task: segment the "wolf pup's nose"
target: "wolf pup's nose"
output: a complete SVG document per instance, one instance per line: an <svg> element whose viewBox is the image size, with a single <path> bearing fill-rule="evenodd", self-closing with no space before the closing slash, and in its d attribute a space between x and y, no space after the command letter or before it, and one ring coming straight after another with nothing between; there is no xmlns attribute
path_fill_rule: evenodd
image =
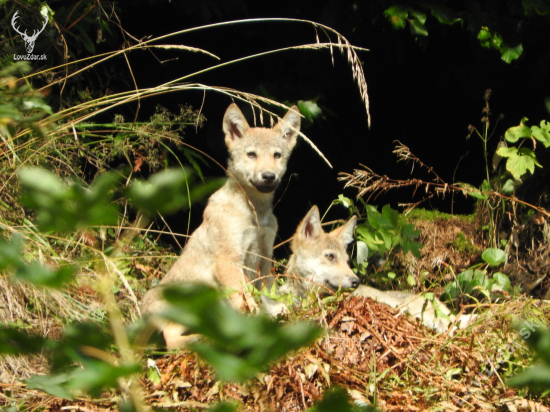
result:
<svg viewBox="0 0 550 412"><path fill-rule="evenodd" d="M358 278L356 278L351 280L351 286L354 290L355 289L359 286L360 282Z"/></svg>
<svg viewBox="0 0 550 412"><path fill-rule="evenodd" d="M272 184L274 181L276 177L276 174L272 172L265 172L263 173L262 174L262 178L265 184Z"/></svg>

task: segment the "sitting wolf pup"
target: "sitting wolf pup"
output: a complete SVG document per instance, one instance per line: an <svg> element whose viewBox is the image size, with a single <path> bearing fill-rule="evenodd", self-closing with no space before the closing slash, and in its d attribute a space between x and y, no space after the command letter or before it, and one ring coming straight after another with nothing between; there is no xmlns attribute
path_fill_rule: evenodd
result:
<svg viewBox="0 0 550 412"><path fill-rule="evenodd" d="M289 259L287 271L287 282L279 289L283 293L292 293L296 305L309 291L315 291L321 294L326 294L341 289L355 289L353 295L367 297L394 308L399 308L401 313L408 312L413 316L421 320L424 325L439 332L446 331L455 320L449 309L440 301L435 299L440 311L450 319L437 316L433 303L420 296L405 292L397 291L384 292L364 285L359 285L359 280L348 265L349 258L345 248L354 240L353 235L357 219L354 215L347 223L329 233L325 233L321 227L318 206L313 206L301 223L292 239L291 246L293 253ZM470 315L462 315L460 319L463 329L472 320Z"/></svg>
<svg viewBox="0 0 550 412"><path fill-rule="evenodd" d="M270 275L273 245L278 227L276 219L272 212L272 204L274 193L285 171L290 154L296 143L301 121L298 108L294 105L273 128L250 127L237 105L231 104L224 115L223 129L229 154L227 173L228 179L224 186L211 196L205 209L202 223L191 236L178 260L161 281L159 285L146 293L142 301L142 314L158 314L167 306L162 298L161 289L163 285L189 283L201 283L217 288L224 288L235 291L228 299L235 309L240 309L245 301L252 310L258 307L245 292L247 283L258 278L258 267L262 278L256 281L256 287L260 288L265 283L270 287L274 280ZM155 325L163 332L167 348L183 347L191 337L185 335L185 327L154 316ZM268 298L263 303L270 303Z"/></svg>

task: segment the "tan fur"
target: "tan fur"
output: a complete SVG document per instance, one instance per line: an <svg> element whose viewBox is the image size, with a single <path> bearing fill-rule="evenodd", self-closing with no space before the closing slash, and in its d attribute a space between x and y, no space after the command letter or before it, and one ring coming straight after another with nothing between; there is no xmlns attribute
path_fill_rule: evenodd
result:
<svg viewBox="0 0 550 412"><path fill-rule="evenodd" d="M287 282L279 289L284 293L291 293L296 300L305 296L306 292L312 291L322 294L327 294L342 289L354 289L360 284L359 279L348 266L348 256L346 250L347 245L353 241L353 235L357 220L355 215L347 223L329 233L324 232L321 225L318 207L314 205L299 225L297 231L292 240L291 247L293 253L289 260L287 271Z"/></svg>
<svg viewBox="0 0 550 412"><path fill-rule="evenodd" d="M259 269L262 279L256 281L256 287L261 288L264 284L271 285L274 280L270 277L272 250L278 226L272 211L274 192L285 172L288 159L297 139L300 122L300 115L296 106L292 107L281 121L272 128L250 128L238 106L232 103L226 111L223 122L223 128L229 153L228 168L228 179L225 185L210 197L203 216L203 222L190 238L179 259L161 281L159 286L148 291L142 300L142 313L147 314L159 314L167 305L162 299L160 290L164 284L201 283L217 288L235 291L228 299L234 308L241 309L246 301L250 309L258 309L253 301L245 292L247 283L257 278ZM167 347L182 347L191 337L182 335L185 331L185 327L156 318L156 324L163 332Z"/></svg>
<svg viewBox="0 0 550 412"><path fill-rule="evenodd" d="M306 292L313 291L328 293L339 288L346 289L356 289L352 294L369 298L394 308L399 308L402 314L407 312L416 318L420 319L425 326L440 332L447 331L456 319L449 309L441 302L434 298L439 308L449 319L437 315L432 302L427 300L422 296L400 291L383 291L364 285L359 285L359 280L348 266L349 257L346 251L346 246L353 241L353 234L356 224L356 216L352 217L346 224L329 233L325 233L321 227L318 208L314 206L300 224L292 240L291 247L293 253L290 258L287 271L288 277L287 282L279 290L285 293L292 293L296 303L305 296ZM461 328L465 328L474 319L476 315L461 315L457 323ZM327 259L327 255L331 255L333 260Z"/></svg>

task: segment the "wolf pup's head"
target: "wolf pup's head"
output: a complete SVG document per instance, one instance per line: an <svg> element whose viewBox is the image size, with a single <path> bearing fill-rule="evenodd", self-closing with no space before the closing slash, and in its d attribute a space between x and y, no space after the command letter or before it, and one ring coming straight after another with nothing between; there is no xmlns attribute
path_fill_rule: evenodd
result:
<svg viewBox="0 0 550 412"><path fill-rule="evenodd" d="M236 104L231 104L225 114L223 121L223 128L225 135L225 141L229 152L228 173L242 185L256 190L261 193L271 193L276 189L280 182L282 176L285 172L289 156L296 143L301 121L297 106L293 106L281 120L272 128L250 127L241 111Z"/></svg>
<svg viewBox="0 0 550 412"><path fill-rule="evenodd" d="M348 264L349 258L345 248L354 240L353 235L358 218L354 215L347 223L329 233L325 233L321 225L319 211L317 206L313 206L299 226L292 240L291 247L293 254L289 263L289 270L292 271L291 275L298 275L302 278L303 288L307 290L315 290L321 293L341 289L356 289L360 283L359 279L350 268Z"/></svg>

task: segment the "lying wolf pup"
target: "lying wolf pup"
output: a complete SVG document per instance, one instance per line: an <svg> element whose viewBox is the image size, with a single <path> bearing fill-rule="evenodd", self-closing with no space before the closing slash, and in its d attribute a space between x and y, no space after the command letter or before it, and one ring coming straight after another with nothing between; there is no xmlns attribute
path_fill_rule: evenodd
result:
<svg viewBox="0 0 550 412"><path fill-rule="evenodd" d="M264 281L269 286L274 282L270 275L273 245L277 230L277 221L272 211L274 192L278 186L285 171L290 154L296 142L300 124L300 115L296 106L292 107L280 122L272 128L250 127L237 105L233 104L226 111L223 121L225 140L229 153L227 183L209 198L203 217L203 222L190 238L179 259L157 286L146 293L142 301L142 314L157 314L164 310L166 303L162 298L161 289L165 284L202 283L212 287L235 291L229 298L231 305L236 309L240 309L245 300L250 308L258 307L245 292L247 283L257 278L260 269L262 280L256 280L256 287L261 288ZM168 348L181 347L195 337L185 336L186 327L154 317L156 326L162 331ZM264 303L268 304L269 300L265 298Z"/></svg>
<svg viewBox="0 0 550 412"><path fill-rule="evenodd" d="M325 233L321 227L319 211L317 206L313 206L301 223L291 241L291 248L293 252L289 260L287 271L287 282L279 289L283 293L292 293L296 304L310 291L326 294L341 289L355 289L353 295L367 297L394 308L399 308L401 313L408 312L413 316L421 320L424 325L435 330L440 333L448 330L455 321L455 317L445 305L438 300L434 298L439 309L448 319L437 315L433 303L420 296L400 291L381 291L371 287L359 284L359 280L348 265L349 258L345 248L354 240L353 235L357 219L354 215L347 223L329 233ZM466 327L474 315L462 315L459 320L461 329Z"/></svg>
<svg viewBox="0 0 550 412"><path fill-rule="evenodd" d="M428 300L421 296L401 291L382 291L365 285L361 285L354 291L354 295L366 297L394 308L398 308L401 313L409 312L408 313L421 321L423 325L434 330L439 333L447 331L451 325L455 324L451 333L452 334L457 326L461 329L465 329L477 316L464 314L460 315L458 320L455 325L456 318L446 306L440 301L434 297L433 299L440 312L439 317L432 301Z"/></svg>

